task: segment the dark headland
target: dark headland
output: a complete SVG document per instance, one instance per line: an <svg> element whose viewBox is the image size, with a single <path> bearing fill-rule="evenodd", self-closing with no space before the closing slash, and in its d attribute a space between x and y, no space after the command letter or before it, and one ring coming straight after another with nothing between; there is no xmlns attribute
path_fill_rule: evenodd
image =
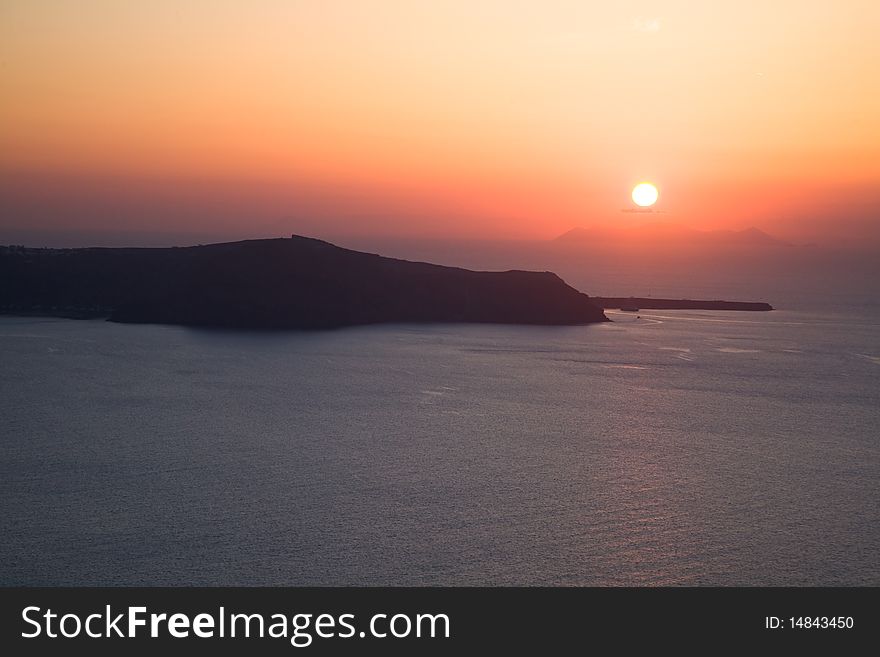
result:
<svg viewBox="0 0 880 657"><path fill-rule="evenodd" d="M414 323L457 322L551 325L576 325L608 321L599 305L551 272L482 272L388 258L341 248L320 240L294 236L289 239L270 239L174 248L112 248L40 249L0 246L0 313L79 317L106 317L114 321L257 329L316 329L380 323Z"/></svg>
<svg viewBox="0 0 880 657"><path fill-rule="evenodd" d="M592 301L598 306L604 309L660 309L667 310L674 309L697 310L743 311L769 311L774 309L770 304L761 302L748 302L712 300L669 299L628 297L624 298L598 297L591 297Z"/></svg>

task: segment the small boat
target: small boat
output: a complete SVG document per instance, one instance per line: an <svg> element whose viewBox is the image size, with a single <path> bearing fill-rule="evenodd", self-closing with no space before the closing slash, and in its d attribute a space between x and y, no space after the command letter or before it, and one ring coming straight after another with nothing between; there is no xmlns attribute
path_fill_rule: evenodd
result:
<svg viewBox="0 0 880 657"><path fill-rule="evenodd" d="M640 309L636 307L621 307L620 310L624 312L639 312Z"/></svg>

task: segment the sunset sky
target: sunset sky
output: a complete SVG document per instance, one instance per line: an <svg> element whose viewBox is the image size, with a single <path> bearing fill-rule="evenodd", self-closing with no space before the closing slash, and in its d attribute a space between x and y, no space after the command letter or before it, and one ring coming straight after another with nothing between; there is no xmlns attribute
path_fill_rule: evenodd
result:
<svg viewBox="0 0 880 657"><path fill-rule="evenodd" d="M548 239L575 226L632 221L630 191L640 181L656 183L663 220L704 228L756 226L787 239L880 243L880 3L875 0L654 1L356 0L187 0L50 2L5 0L0 12L0 229L26 229L236 234L244 237L296 231L324 237L351 234Z"/></svg>

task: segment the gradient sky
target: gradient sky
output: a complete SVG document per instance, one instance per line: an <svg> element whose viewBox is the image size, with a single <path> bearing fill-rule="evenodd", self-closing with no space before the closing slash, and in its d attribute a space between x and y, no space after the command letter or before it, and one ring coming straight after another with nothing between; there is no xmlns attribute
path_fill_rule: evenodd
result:
<svg viewBox="0 0 880 657"><path fill-rule="evenodd" d="M155 0L151 2L4 0L0 13L0 229L181 232L255 235L296 231L321 236L353 234L547 239L578 225L634 221L625 209L632 186L645 179L658 185L663 219L705 228L757 226L787 239L880 243L880 3L875 0L723 2L682 0L631 2L461 0L319 0Z"/></svg>

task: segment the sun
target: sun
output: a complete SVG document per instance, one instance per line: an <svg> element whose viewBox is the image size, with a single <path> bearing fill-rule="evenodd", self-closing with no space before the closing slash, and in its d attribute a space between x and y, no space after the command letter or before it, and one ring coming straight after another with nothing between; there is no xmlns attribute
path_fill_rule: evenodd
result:
<svg viewBox="0 0 880 657"><path fill-rule="evenodd" d="M659 193L656 187L650 183L644 182L635 186L632 191L632 199L639 207L648 207L653 205L658 199Z"/></svg>

